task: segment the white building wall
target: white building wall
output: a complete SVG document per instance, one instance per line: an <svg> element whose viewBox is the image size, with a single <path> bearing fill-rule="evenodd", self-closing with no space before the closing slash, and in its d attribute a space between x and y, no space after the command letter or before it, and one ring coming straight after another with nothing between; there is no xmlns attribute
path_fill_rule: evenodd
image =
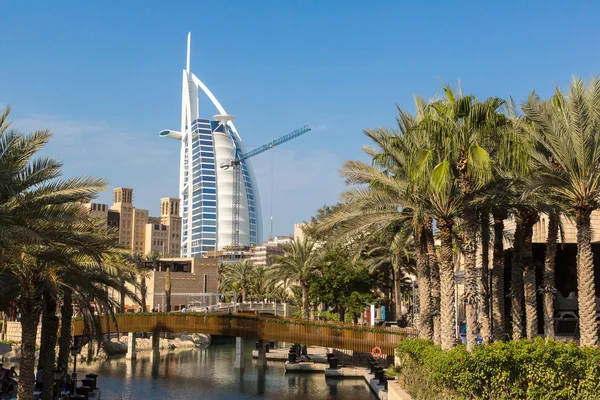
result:
<svg viewBox="0 0 600 400"><path fill-rule="evenodd" d="M220 250L224 247L232 244L232 227L233 205L233 188L234 172L233 168L224 169L220 168L221 165L231 162L234 156L234 145L232 139L227 135L217 132L213 132L215 155L217 186L217 249ZM240 245L248 246L250 243L248 209L248 204L245 185L243 185L243 176L240 188L240 215L239 219Z"/></svg>

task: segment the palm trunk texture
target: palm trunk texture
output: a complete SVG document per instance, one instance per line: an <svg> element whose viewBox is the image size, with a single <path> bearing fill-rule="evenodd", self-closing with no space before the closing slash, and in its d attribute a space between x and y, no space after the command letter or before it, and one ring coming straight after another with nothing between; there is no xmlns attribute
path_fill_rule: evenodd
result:
<svg viewBox="0 0 600 400"><path fill-rule="evenodd" d="M123 314L125 313L125 282L122 278L120 284L120 313Z"/></svg>
<svg viewBox="0 0 600 400"><path fill-rule="evenodd" d="M430 269L427 248L427 240L424 226L420 226L418 231L417 260L417 278L419 294L419 337L424 339L433 340L433 326L431 312L431 284Z"/></svg>
<svg viewBox="0 0 600 400"><path fill-rule="evenodd" d="M20 292L19 309L21 313L22 338L21 347L20 372L20 381L18 387L18 396L19 400L33 400L35 372L34 366L35 362L36 338L40 315L42 307L41 294L32 283L27 284L22 284Z"/></svg>
<svg viewBox="0 0 600 400"><path fill-rule="evenodd" d="M489 212L483 211L481 218L481 281L480 308L481 330L481 336L485 344L491 342L492 329L490 315L489 292L489 253L490 235Z"/></svg>
<svg viewBox="0 0 600 400"><path fill-rule="evenodd" d="M449 350L456 344L455 309L454 303L455 299L454 264L453 263L453 220L438 220L438 227L440 230L440 238L441 242L440 257L441 264L440 271L440 290L441 294L440 303L441 329L441 346L443 350Z"/></svg>
<svg viewBox="0 0 600 400"><path fill-rule="evenodd" d="M504 248L503 244L504 226L504 216L498 213L494 213L494 232L493 265L492 297L491 295L493 312L492 316L493 336L493 340L505 340L505 327L506 323L505 308L504 277Z"/></svg>
<svg viewBox="0 0 600 400"><path fill-rule="evenodd" d="M519 217L517 219L516 227L514 236L513 253L511 263L511 306L512 328L512 336L513 340L518 340L522 338L524 333L523 320L523 278L522 259L523 237L523 225Z"/></svg>
<svg viewBox="0 0 600 400"><path fill-rule="evenodd" d="M533 227L538 220L538 213L534 210L528 210L523 225L523 244L522 259L523 273L524 295L526 322L526 335L528 339L533 339L538 336L537 294L536 275L532 249Z"/></svg>
<svg viewBox="0 0 600 400"><path fill-rule="evenodd" d="M478 326L477 321L478 287L478 279L476 265L477 233L478 228L476 211L471 206L467 206L465 211L464 220L464 241L463 251L465 263L465 294L466 305L467 343L467 350L471 353L476 343Z"/></svg>
<svg viewBox="0 0 600 400"><path fill-rule="evenodd" d="M146 304L147 288L146 282L146 278L147 277L143 276L141 277L140 288L141 304L142 310L143 312L147 312Z"/></svg>
<svg viewBox="0 0 600 400"><path fill-rule="evenodd" d="M71 329L73 312L72 301L72 294L71 289L65 288L63 294L63 306L61 312L61 325L59 343L59 352L57 365L66 370L68 369L68 365L71 345Z"/></svg>
<svg viewBox="0 0 600 400"><path fill-rule="evenodd" d="M396 320L400 319L402 312L401 288L400 281L402 276L399 265L396 265L394 269L394 294L395 312L395 316Z"/></svg>
<svg viewBox="0 0 600 400"><path fill-rule="evenodd" d="M545 255L543 282L544 328L544 335L546 339L555 339L554 322L554 311L553 302L555 290L555 260L556 256L560 214L552 210L548 216L548 230Z"/></svg>
<svg viewBox="0 0 600 400"><path fill-rule="evenodd" d="M166 311L169 312L171 311L171 281L170 268L167 268L165 278L165 287L166 307Z"/></svg>
<svg viewBox="0 0 600 400"><path fill-rule="evenodd" d="M578 303L580 330L580 345L585 346L596 346L598 342L598 338L596 320L596 308L595 285L593 255L591 245L591 231L590 220L591 210L577 210L575 220L576 218L578 255L577 266L578 288Z"/></svg>
<svg viewBox="0 0 600 400"><path fill-rule="evenodd" d="M41 398L43 400L53 400L54 378L54 373L56 357L56 350L57 336L59 325L59 319L56 314L56 309L57 305L55 295L56 294L44 291L44 310L42 314L42 337L45 344L43 348L43 354L40 350L40 363L43 367L43 380Z"/></svg>
<svg viewBox="0 0 600 400"><path fill-rule="evenodd" d="M431 285L431 312L433 324L433 334L434 344L441 345L441 327L440 304L440 272L433 233L432 221L429 220L425 231L426 235L427 243L428 259L430 267Z"/></svg>
<svg viewBox="0 0 600 400"><path fill-rule="evenodd" d="M309 307L308 290L307 286L305 283L301 283L302 303L302 318L304 319L308 319L309 317Z"/></svg>

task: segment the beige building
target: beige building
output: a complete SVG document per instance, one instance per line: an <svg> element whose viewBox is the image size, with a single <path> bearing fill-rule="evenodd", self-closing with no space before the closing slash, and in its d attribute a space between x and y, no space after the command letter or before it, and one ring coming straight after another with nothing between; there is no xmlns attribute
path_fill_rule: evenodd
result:
<svg viewBox="0 0 600 400"><path fill-rule="evenodd" d="M147 310L166 311L166 296L165 292L166 270L170 268L171 282L171 301L172 311L178 311L185 307L189 308L193 305L204 304L211 300L214 304L218 287L218 265L216 259L200 258L163 258L155 262L145 261L149 272L146 281L147 288L146 301ZM125 301L126 311L138 311L141 306L128 296ZM141 294L130 285L129 290L135 290L136 294ZM113 296L117 299L119 294L113 292Z"/></svg>
<svg viewBox="0 0 600 400"><path fill-rule="evenodd" d="M160 222L162 225L167 227L166 250L165 254L172 256L179 256L181 252L181 242L182 220L180 213L180 200L177 198L166 197L168 198L161 198L161 213Z"/></svg>
<svg viewBox="0 0 600 400"><path fill-rule="evenodd" d="M134 253L146 255L152 252L159 252L162 256L175 257L180 256L181 244L181 218L179 214L180 201L176 198L161 198L161 217L150 217L147 210L135 208L133 204L133 189L127 188L114 188L114 203L110 208L107 204L91 203L83 205L92 216L106 222L107 226L118 229L119 235L119 243L125 246Z"/></svg>
<svg viewBox="0 0 600 400"><path fill-rule="evenodd" d="M297 223L295 224L294 225L294 229L293 238L294 240L303 241L304 239L304 234L303 229L306 224L307 223Z"/></svg>
<svg viewBox="0 0 600 400"><path fill-rule="evenodd" d="M274 255L284 255L284 246L293 242L293 238L289 236L280 236L269 240L262 245L254 247L253 252L248 256L248 260L255 266L267 266L272 264L270 257Z"/></svg>

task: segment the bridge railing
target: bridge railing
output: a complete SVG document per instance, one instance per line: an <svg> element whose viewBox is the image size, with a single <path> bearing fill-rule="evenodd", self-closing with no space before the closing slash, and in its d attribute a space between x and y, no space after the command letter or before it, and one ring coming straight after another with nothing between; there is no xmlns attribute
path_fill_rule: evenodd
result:
<svg viewBox="0 0 600 400"><path fill-rule="evenodd" d="M104 316L100 317L102 325L112 332L155 332L198 333L298 343L358 351L371 351L374 346L380 347L385 354L394 354L395 347L399 341L405 338L415 336L415 331L411 329L378 328L340 323L313 321L242 314L227 314L181 313L170 313L125 314L116 316L117 326L112 319L106 320ZM84 335L84 320L73 320L73 336Z"/></svg>

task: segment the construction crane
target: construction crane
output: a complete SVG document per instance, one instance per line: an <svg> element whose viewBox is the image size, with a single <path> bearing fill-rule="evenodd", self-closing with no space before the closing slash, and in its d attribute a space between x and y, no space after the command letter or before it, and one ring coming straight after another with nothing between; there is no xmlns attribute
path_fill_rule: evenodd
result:
<svg viewBox="0 0 600 400"><path fill-rule="evenodd" d="M306 124L305 126L248 152L242 152L240 148L234 140L235 153L233 159L226 163L221 164L221 169L226 169L233 168L233 196L232 219L232 258L236 258L240 243L240 208L241 176L241 167L242 161L258 155L279 145L291 140L304 134L311 130ZM233 117L228 115L217 115L214 118L223 124L226 131L227 122L233 120Z"/></svg>

